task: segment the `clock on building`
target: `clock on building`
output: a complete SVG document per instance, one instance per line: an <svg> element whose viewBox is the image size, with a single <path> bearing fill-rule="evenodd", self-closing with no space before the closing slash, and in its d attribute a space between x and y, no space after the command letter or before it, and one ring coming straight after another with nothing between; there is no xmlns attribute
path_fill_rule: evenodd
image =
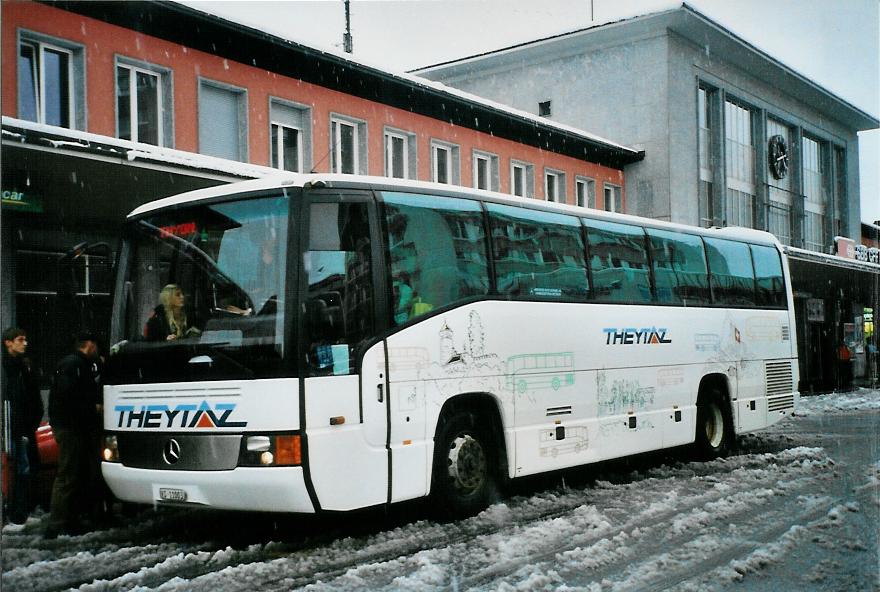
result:
<svg viewBox="0 0 880 592"><path fill-rule="evenodd" d="M778 180L783 179L788 174L788 161L787 146L785 138L781 135L774 135L769 139L768 146L768 162L770 171L774 178Z"/></svg>

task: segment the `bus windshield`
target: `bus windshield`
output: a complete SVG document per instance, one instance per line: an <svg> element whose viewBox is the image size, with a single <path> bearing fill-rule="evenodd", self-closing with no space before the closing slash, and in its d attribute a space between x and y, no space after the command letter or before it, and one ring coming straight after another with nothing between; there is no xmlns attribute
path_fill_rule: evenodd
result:
<svg viewBox="0 0 880 592"><path fill-rule="evenodd" d="M119 297L116 335L122 335L122 346L113 348L107 377L111 383L195 380L216 380L278 376L283 370L285 357L284 326L284 297L289 202L285 193L275 196L173 208L131 221L126 231L127 261L122 262L127 275Z"/></svg>

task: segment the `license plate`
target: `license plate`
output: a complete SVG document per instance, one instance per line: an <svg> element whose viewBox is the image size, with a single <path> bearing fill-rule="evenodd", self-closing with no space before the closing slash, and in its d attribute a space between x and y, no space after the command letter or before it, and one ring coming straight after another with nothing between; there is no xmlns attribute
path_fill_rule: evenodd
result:
<svg viewBox="0 0 880 592"><path fill-rule="evenodd" d="M179 502L186 501L187 497L187 492L181 489L167 488L160 488L159 493L160 499L167 501L172 501Z"/></svg>

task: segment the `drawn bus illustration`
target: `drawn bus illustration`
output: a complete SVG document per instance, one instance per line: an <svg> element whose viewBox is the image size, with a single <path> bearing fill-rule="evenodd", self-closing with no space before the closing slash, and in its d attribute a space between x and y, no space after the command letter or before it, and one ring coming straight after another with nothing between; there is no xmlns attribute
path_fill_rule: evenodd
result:
<svg viewBox="0 0 880 592"><path fill-rule="evenodd" d="M554 391L565 386L571 386L575 383L574 364L574 356L572 352L563 352L559 353L526 354L509 357L507 361L506 388L522 394L531 389L551 387Z"/></svg>
<svg viewBox="0 0 880 592"><path fill-rule="evenodd" d="M695 350L703 352L712 351L719 351L721 343L721 337L717 334L702 333L694 335Z"/></svg>
<svg viewBox="0 0 880 592"><path fill-rule="evenodd" d="M427 348L421 347L398 347L389 349L389 367L391 371L401 372L408 371L417 371L428 366L430 362L430 356Z"/></svg>
<svg viewBox="0 0 880 592"><path fill-rule="evenodd" d="M565 454L579 453L585 450L589 447L588 431L586 427L580 426L575 427L569 427L566 431L564 440L557 440L555 430L546 430L541 432L539 446L540 452L540 456L544 457L548 456L554 458L560 455Z"/></svg>

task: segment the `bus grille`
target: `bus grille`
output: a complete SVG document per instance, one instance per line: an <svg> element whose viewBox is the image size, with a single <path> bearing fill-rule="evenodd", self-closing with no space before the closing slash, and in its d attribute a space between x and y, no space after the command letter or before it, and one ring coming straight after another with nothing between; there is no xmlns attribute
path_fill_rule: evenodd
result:
<svg viewBox="0 0 880 592"><path fill-rule="evenodd" d="M785 409L794 408L794 395L792 394L787 395L772 397L768 397L767 410L769 412L780 411Z"/></svg>
<svg viewBox="0 0 880 592"><path fill-rule="evenodd" d="M781 362L768 362L765 367L766 385L766 393L768 398L774 395L790 394L793 392L792 377L792 366L790 361L785 361Z"/></svg>

